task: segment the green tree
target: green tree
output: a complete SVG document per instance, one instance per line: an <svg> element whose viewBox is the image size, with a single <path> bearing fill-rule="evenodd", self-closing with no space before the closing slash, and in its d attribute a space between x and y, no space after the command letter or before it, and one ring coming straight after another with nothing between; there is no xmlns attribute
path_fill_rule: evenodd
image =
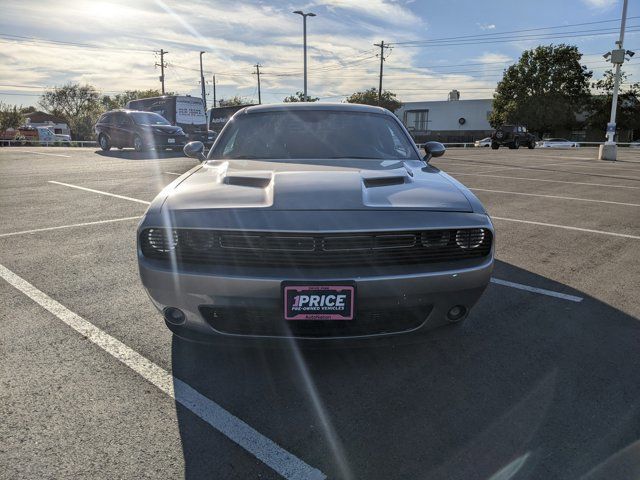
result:
<svg viewBox="0 0 640 480"><path fill-rule="evenodd" d="M306 100L303 92L297 91L295 95L291 95L283 99L283 102L287 103L304 102L315 102L319 100L319 98L317 97L312 97L308 95L307 94Z"/></svg>
<svg viewBox="0 0 640 480"><path fill-rule="evenodd" d="M227 99L220 99L218 103L220 107L239 106L246 105L250 105L251 103L246 97L242 97L237 95Z"/></svg>
<svg viewBox="0 0 640 480"><path fill-rule="evenodd" d="M346 103L353 103L380 106L393 112L402 106L402 102L397 99L395 94L387 90L383 90L380 105L378 102L378 89L374 88L370 88L370 89L352 94L346 98Z"/></svg>
<svg viewBox="0 0 640 480"><path fill-rule="evenodd" d="M38 110L33 106L30 106L26 107L21 107L18 109L21 114L27 114L36 112Z"/></svg>
<svg viewBox="0 0 640 480"><path fill-rule="evenodd" d="M616 124L619 129L640 131L640 81L629 85L627 82L628 75L622 71L618 100L616 118ZM591 128L604 130L610 119L610 115L615 73L611 70L607 70L604 74L602 78L591 84L596 93L592 98L590 104L587 122Z"/></svg>
<svg viewBox="0 0 640 480"><path fill-rule="evenodd" d="M6 130L10 128L17 128L22 124L23 120L20 110L17 106L11 106L0 101L0 132L4 132Z"/></svg>
<svg viewBox="0 0 640 480"><path fill-rule="evenodd" d="M562 45L539 46L522 54L518 62L505 70L502 80L498 84L494 95L493 110L489 120L494 128L503 123L518 123L526 124L530 130L542 133L561 128L571 128L576 126L576 114L583 112L590 99L589 81L593 73L580 63L582 55L576 46Z"/></svg>
<svg viewBox="0 0 640 480"><path fill-rule="evenodd" d="M110 110L124 108L129 101L139 99L157 97L162 95L158 89L149 89L147 90L127 90L121 93L111 96L106 95L101 98L101 102L105 109ZM174 95L174 93L170 92L164 95Z"/></svg>
<svg viewBox="0 0 640 480"><path fill-rule="evenodd" d="M76 140L84 140L92 138L93 134L93 127L98 117L104 110L101 100L101 96L93 86L70 83L63 86L54 88L45 92L41 97L38 104L49 113L63 117L68 124Z"/></svg>

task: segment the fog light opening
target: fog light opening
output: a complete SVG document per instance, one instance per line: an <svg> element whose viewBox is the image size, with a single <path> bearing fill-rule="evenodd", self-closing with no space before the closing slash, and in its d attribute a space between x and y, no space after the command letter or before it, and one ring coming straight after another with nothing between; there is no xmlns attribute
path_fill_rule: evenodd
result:
<svg viewBox="0 0 640 480"><path fill-rule="evenodd" d="M447 314L447 318L452 322L456 322L461 320L465 318L467 314L468 310L465 306L461 305L456 305L449 310Z"/></svg>
<svg viewBox="0 0 640 480"><path fill-rule="evenodd" d="M173 307L166 307L163 311L164 319L169 323L173 325L180 325L184 323L186 319L184 312L177 308Z"/></svg>

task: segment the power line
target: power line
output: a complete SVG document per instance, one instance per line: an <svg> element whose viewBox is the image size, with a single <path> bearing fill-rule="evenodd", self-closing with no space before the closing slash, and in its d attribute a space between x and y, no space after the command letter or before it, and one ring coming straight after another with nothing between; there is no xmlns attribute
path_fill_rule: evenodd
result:
<svg viewBox="0 0 640 480"><path fill-rule="evenodd" d="M108 50L120 51L149 53L154 51L153 50L147 49L140 49L101 45L72 42L48 39L18 35L0 33L0 40L9 41L14 43L19 41L21 42L43 44L49 44L55 46L65 46L77 48Z"/></svg>
<svg viewBox="0 0 640 480"><path fill-rule="evenodd" d="M616 19L570 24L555 26L541 27L529 29L524 29L501 32L494 32L482 34L458 36L452 37L443 37L434 39L399 42L391 42L390 45L403 45L436 41L444 41L464 39L484 37L492 37L502 35L517 33L555 29L590 25L616 22L620 21L620 17ZM632 17L628 17L628 19L635 19L640 18L640 16L636 16Z"/></svg>
<svg viewBox="0 0 640 480"><path fill-rule="evenodd" d="M545 40L551 40L561 38L574 38L600 36L611 35L617 33L615 29L602 30L592 31L560 32L556 34L547 34L533 35L517 36L488 39L481 39L483 38L457 41L447 43L443 42L426 42L411 44L403 44L402 47L413 48L436 47L486 44L505 43L520 40L524 41ZM635 32L640 31L640 25L629 26L628 32ZM637 27L634 29L630 28Z"/></svg>

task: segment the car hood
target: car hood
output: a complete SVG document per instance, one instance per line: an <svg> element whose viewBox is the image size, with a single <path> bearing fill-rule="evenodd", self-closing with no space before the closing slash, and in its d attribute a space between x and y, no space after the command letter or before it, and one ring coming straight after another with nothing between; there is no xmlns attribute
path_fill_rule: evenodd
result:
<svg viewBox="0 0 640 480"><path fill-rule="evenodd" d="M249 160L211 161L191 173L168 192L164 207L173 210L258 208L280 210L342 210L409 209L444 211L473 212L471 205L462 191L436 168L427 166L420 161L340 160L269 161Z"/></svg>

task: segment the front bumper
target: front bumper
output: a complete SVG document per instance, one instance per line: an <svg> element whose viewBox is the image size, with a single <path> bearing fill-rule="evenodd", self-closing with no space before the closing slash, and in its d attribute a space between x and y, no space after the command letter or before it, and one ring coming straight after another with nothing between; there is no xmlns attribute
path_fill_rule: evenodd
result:
<svg viewBox="0 0 640 480"><path fill-rule="evenodd" d="M186 145L187 141L187 137L183 134L182 135L176 134L165 134L155 133L144 138L145 143L145 147L153 148L157 149L168 148L182 148ZM173 142L169 141L173 139Z"/></svg>
<svg viewBox="0 0 640 480"><path fill-rule="evenodd" d="M139 254L139 265L141 280L154 304L161 312L167 307L177 307L185 313L185 322L176 329L174 325L167 325L175 331L190 332L206 336L262 338L296 338L308 340L339 340L390 336L409 333L421 333L448 323L447 313L453 306L462 305L468 310L475 304L489 283L493 267L493 249L491 254L483 258L420 267L399 267L387 274L378 272L350 277L343 272L335 272L312 275L294 270L286 273L265 269L260 273L243 274L239 272L194 267L188 270L172 268L162 262L146 259ZM283 317L282 306L282 281L294 281L302 284L306 281L356 282L356 319L349 321L335 321L331 326L325 322L316 329L297 323L310 321L286 322Z"/></svg>

